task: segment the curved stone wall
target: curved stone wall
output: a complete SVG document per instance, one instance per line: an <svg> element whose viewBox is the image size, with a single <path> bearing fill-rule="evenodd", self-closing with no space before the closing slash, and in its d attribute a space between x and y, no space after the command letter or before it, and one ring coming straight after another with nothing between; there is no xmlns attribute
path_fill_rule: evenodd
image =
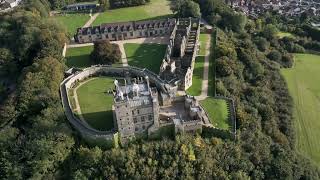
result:
<svg viewBox="0 0 320 180"><path fill-rule="evenodd" d="M109 141L113 139L117 131L100 131L90 127L87 123L82 121L75 116L71 108L71 105L68 98L68 90L73 87L74 83L82 80L88 77L98 74L103 74L113 76L123 77L130 76L138 76L143 77L148 76L151 83L154 83L158 89L165 93L170 97L174 97L176 92L176 87L172 85L168 84L157 75L151 71L130 66L124 67L101 66L92 66L88 68L84 69L73 74L66 78L60 85L60 91L62 103L66 116L68 120L71 124L80 134L80 135L86 139L94 141L100 140L105 141Z"/></svg>

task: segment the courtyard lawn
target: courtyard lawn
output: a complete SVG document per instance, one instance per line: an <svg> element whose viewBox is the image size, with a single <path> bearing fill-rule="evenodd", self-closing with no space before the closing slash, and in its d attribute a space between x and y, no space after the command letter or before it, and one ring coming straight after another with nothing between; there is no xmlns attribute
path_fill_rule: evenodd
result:
<svg viewBox="0 0 320 180"><path fill-rule="evenodd" d="M221 99L217 99L210 97L209 97L204 100L200 102L200 103L207 113L213 126L214 126L221 129L228 130L231 126L229 125L228 110L228 106L226 101Z"/></svg>
<svg viewBox="0 0 320 180"><path fill-rule="evenodd" d="M124 44L124 46L129 65L138 67L142 68L146 68L158 74L160 69L160 66L164 57L167 45L157 44L142 44L126 43L128 44Z"/></svg>
<svg viewBox="0 0 320 180"><path fill-rule="evenodd" d="M89 125L96 129L101 130L110 130L114 127L112 107L113 103L113 94L107 94L106 91L114 88L114 78L106 77L97 77L97 78L90 80L84 84L81 85L77 90L77 95L79 102L82 115Z"/></svg>
<svg viewBox="0 0 320 180"><path fill-rule="evenodd" d="M280 39L285 37L289 37L294 38L294 35L288 32L281 32L281 31L277 33L277 35Z"/></svg>
<svg viewBox="0 0 320 180"><path fill-rule="evenodd" d="M210 34L200 34L199 40L200 42L200 48L199 55L204 56L206 52L206 44L208 40L208 36L209 38Z"/></svg>
<svg viewBox="0 0 320 180"><path fill-rule="evenodd" d="M170 9L170 1L166 0L151 0L151 2L147 5L131 7L123 8L108 10L100 14L96 19L93 24L94 25L99 25L103 23L119 22L130 21L142 20L147 19L166 18L172 16L172 12Z"/></svg>
<svg viewBox="0 0 320 180"><path fill-rule="evenodd" d="M192 85L187 91L188 94L194 96L199 96L201 94L202 88L203 73L204 65L204 61L205 57L203 56L196 57L196 59L193 74Z"/></svg>
<svg viewBox="0 0 320 180"><path fill-rule="evenodd" d="M320 168L320 143L319 139L320 135L320 79L320 56L308 54L295 54L295 64L293 68L289 69L282 69L281 71L287 82L290 94L293 98L294 102L294 113L295 125L297 136L297 148L300 153L313 160Z"/></svg>
<svg viewBox="0 0 320 180"><path fill-rule="evenodd" d="M59 23L66 29L68 34L70 37L74 35L76 32L77 28L79 28L85 25L86 22L90 19L89 14L85 13L76 13L74 14L67 14L55 15L53 18Z"/></svg>
<svg viewBox="0 0 320 180"><path fill-rule="evenodd" d="M93 50L93 46L84 46L86 47L69 48L67 49L66 56L66 64L68 67L72 67L83 68L88 67L92 65L92 63L90 60L90 54Z"/></svg>

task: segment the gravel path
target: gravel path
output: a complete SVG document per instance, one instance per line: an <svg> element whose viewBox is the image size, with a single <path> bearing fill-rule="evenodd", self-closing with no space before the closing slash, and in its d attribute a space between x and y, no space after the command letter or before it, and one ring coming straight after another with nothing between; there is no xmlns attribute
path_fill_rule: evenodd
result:
<svg viewBox="0 0 320 180"><path fill-rule="evenodd" d="M206 50L204 66L203 74L202 87L201 95L196 97L196 99L200 101L206 99L208 96L208 84L209 68L210 55L211 41L211 37L210 35L206 43Z"/></svg>
<svg viewBox="0 0 320 180"><path fill-rule="evenodd" d="M83 27L84 29L84 27L88 27L91 26L91 25L94 21L100 14L99 12L97 13L96 13L87 21Z"/></svg>

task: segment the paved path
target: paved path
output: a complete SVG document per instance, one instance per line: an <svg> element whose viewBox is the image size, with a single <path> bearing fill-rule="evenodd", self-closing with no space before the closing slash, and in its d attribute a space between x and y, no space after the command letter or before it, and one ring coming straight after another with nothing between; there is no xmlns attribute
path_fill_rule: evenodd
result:
<svg viewBox="0 0 320 180"><path fill-rule="evenodd" d="M128 66L128 60L127 59L125 50L123 42L119 41L117 42L115 42L116 45L117 43L121 52L121 57L122 65L124 66Z"/></svg>
<svg viewBox="0 0 320 180"><path fill-rule="evenodd" d="M208 38L206 44L206 50L204 66L203 74L202 87L201 95L196 97L196 99L200 101L206 99L208 96L208 84L209 68L210 55L211 41L211 36L208 36Z"/></svg>
<svg viewBox="0 0 320 180"><path fill-rule="evenodd" d="M96 13L87 21L83 27L84 29L84 27L88 27L91 26L91 25L94 21L100 14L99 12L97 13Z"/></svg>

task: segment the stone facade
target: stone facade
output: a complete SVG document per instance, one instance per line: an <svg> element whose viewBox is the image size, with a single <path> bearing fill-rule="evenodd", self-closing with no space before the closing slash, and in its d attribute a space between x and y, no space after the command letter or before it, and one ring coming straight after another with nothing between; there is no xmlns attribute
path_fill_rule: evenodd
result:
<svg viewBox="0 0 320 180"><path fill-rule="evenodd" d="M145 77L145 81L143 78L134 78L133 81L135 82L130 82L130 79L124 80L124 84L120 84L118 80L115 80L116 91L114 98L114 119L116 119L116 125L122 142L126 142L130 139L134 138L138 134L142 134L147 132L149 127L154 126L159 127L159 109L158 92L156 88L151 88L150 86L148 77Z"/></svg>
<svg viewBox="0 0 320 180"><path fill-rule="evenodd" d="M142 38L158 36L166 36L170 35L172 31L176 24L176 19L163 19L161 20L135 21L128 22L114 23L110 23L102 24L99 26L80 28L77 29L77 33L75 35L75 41L79 43L88 43L101 40L117 41L121 40L130 39Z"/></svg>

